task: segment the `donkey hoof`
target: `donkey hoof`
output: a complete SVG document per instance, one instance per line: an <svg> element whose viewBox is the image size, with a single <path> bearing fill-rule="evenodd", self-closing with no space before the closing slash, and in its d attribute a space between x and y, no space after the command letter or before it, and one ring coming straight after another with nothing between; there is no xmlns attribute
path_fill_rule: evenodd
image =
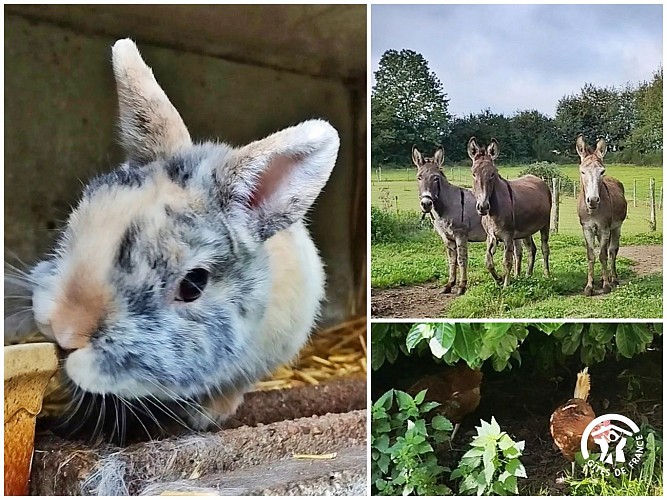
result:
<svg viewBox="0 0 667 500"><path fill-rule="evenodd" d="M443 294L447 294L451 293L453 286L453 284L449 284L449 283L445 285L442 291Z"/></svg>
<svg viewBox="0 0 667 500"><path fill-rule="evenodd" d="M619 285L620 284L618 279L616 278L614 278L613 280L612 278L611 285L615 287Z"/></svg>
<svg viewBox="0 0 667 500"><path fill-rule="evenodd" d="M611 292L611 286L609 283L605 283L602 288L602 293L606 294L610 292Z"/></svg>
<svg viewBox="0 0 667 500"><path fill-rule="evenodd" d="M584 290L584 295L588 297L592 296L593 294L593 287L591 286L586 286Z"/></svg>
<svg viewBox="0 0 667 500"><path fill-rule="evenodd" d="M457 293L457 295L461 296L465 294L467 288L464 286L459 286Z"/></svg>

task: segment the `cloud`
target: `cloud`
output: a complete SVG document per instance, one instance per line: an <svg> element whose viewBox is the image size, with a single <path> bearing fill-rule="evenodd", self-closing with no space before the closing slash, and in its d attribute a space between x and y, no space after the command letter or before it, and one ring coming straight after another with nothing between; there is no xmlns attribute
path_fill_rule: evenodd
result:
<svg viewBox="0 0 667 500"><path fill-rule="evenodd" d="M380 57L388 49L412 49L422 54L443 83L450 100L450 112L459 115L478 112L486 108L508 114L521 109L536 109L553 117L559 97L579 91L585 83L607 86L620 86L650 79L653 73L662 63L662 5L372 5L371 60L373 71L377 70Z"/></svg>

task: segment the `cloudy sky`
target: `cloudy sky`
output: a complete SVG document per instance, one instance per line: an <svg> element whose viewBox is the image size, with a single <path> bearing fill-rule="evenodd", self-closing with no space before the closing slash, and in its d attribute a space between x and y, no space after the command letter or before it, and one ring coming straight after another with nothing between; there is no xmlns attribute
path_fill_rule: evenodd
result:
<svg viewBox="0 0 667 500"><path fill-rule="evenodd" d="M449 111L456 115L478 112L488 107L493 111L508 114L520 109L536 109L550 116L554 116L558 98L576 92L587 82L605 86L621 86L628 82L647 81L662 63L662 5L373 5L372 10L372 69L376 72L381 55L388 49L411 49L422 54L442 82L450 100Z"/></svg>

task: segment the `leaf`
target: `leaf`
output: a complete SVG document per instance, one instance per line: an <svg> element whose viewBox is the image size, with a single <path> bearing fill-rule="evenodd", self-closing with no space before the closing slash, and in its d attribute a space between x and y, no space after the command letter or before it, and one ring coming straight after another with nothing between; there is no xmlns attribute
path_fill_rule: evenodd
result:
<svg viewBox="0 0 667 500"><path fill-rule="evenodd" d="M510 460L506 465L506 471L515 476L525 478L527 477L526 472L524 467L518 459L516 458Z"/></svg>
<svg viewBox="0 0 667 500"><path fill-rule="evenodd" d="M450 480L453 480L463 476L464 473L463 473L462 469L458 468L457 467L450 475Z"/></svg>
<svg viewBox="0 0 667 500"><path fill-rule="evenodd" d="M485 323L484 326L486 330L484 337L490 339L498 339L505 335L512 327L512 322L505 322L503 323Z"/></svg>
<svg viewBox="0 0 667 500"><path fill-rule="evenodd" d="M653 339L653 335L649 329L648 325L640 323L632 323L628 325L630 325L637 338L642 342L646 344L650 343Z"/></svg>
<svg viewBox="0 0 667 500"><path fill-rule="evenodd" d="M562 352L566 355L570 355L574 354L581 344L583 325L579 323L580 327L572 327L568 335L562 339L561 346ZM558 330L559 332L562 328Z"/></svg>
<svg viewBox="0 0 667 500"><path fill-rule="evenodd" d="M429 347L433 356L439 359L443 357L448 351L440 344L440 342L434 337L429 340Z"/></svg>
<svg viewBox="0 0 667 500"><path fill-rule="evenodd" d="M407 335L405 344L409 352L416 347L422 340L429 339L433 337L433 328L431 324L423 323L417 323L410 329Z"/></svg>
<svg viewBox="0 0 667 500"><path fill-rule="evenodd" d="M388 452L389 444L389 437L386 433L374 439L373 444L374 448L378 450L383 453L387 453Z"/></svg>
<svg viewBox="0 0 667 500"><path fill-rule="evenodd" d="M393 403L393 396L394 392L391 388L381 396L374 404L374 406L378 406L382 407L387 410L389 410Z"/></svg>
<svg viewBox="0 0 667 500"><path fill-rule="evenodd" d="M484 451L483 460L483 469L484 477L486 485L491 485L495 471L495 467L493 461L496 456L495 450L495 446L493 447L489 447Z"/></svg>
<svg viewBox="0 0 667 500"><path fill-rule="evenodd" d="M636 352L637 347L631 324L619 324L616 333L615 339L618 353L627 358L633 357Z"/></svg>
<svg viewBox="0 0 667 500"><path fill-rule="evenodd" d="M385 358L385 349L382 344L372 345L371 354L371 366L374 371L376 371L384 364Z"/></svg>
<svg viewBox="0 0 667 500"><path fill-rule="evenodd" d="M592 323L589 327L588 331L590 335L594 340L595 343L600 344L606 344L610 342L614 336L616 330L615 325L612 325L600 323Z"/></svg>
<svg viewBox="0 0 667 500"><path fill-rule="evenodd" d="M459 357L467 362L469 366L476 366L478 359L477 354L480 347L480 340L479 333L475 332L467 325L459 323L456 326L458 330L454 339L453 346L454 350Z"/></svg>
<svg viewBox="0 0 667 500"><path fill-rule="evenodd" d="M418 405L419 405L424 401L426 393L427 393L427 389L425 389L421 391L414 397L414 402Z"/></svg>
<svg viewBox="0 0 667 500"><path fill-rule="evenodd" d="M371 343L377 343L383 340L391 325L390 323L373 323L371 330Z"/></svg>
<svg viewBox="0 0 667 500"><path fill-rule="evenodd" d="M504 488L508 491L515 494L518 494L517 479L513 476L509 476L503 483Z"/></svg>
<svg viewBox="0 0 667 500"><path fill-rule="evenodd" d="M436 402L429 401L422 404L419 407L420 412L423 414L427 413L441 405L440 403Z"/></svg>
<svg viewBox="0 0 667 500"><path fill-rule="evenodd" d="M446 431L452 431L453 427L452 423L444 417L440 415L436 415L431 422L433 428L437 430Z"/></svg>
<svg viewBox="0 0 667 500"><path fill-rule="evenodd" d="M539 330L549 335L551 334L560 328L563 324L564 323L532 323L531 325L533 326Z"/></svg>
<svg viewBox="0 0 667 500"><path fill-rule="evenodd" d="M396 360L398 356L399 352L398 344L394 343L387 343L389 344L385 344L385 355L388 362L393 364Z"/></svg>
<svg viewBox="0 0 667 500"><path fill-rule="evenodd" d="M412 397L407 393L403 391L398 390L394 390L399 409L402 410L408 410L415 409L416 411L416 406L414 401Z"/></svg>
<svg viewBox="0 0 667 500"><path fill-rule="evenodd" d="M482 448L473 447L465 453L462 457L462 458L473 457L478 457L483 455L484 453L484 449Z"/></svg>

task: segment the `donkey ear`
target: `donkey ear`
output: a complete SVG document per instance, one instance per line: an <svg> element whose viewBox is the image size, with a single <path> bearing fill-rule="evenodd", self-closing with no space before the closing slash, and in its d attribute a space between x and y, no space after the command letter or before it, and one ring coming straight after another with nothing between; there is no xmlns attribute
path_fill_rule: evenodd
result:
<svg viewBox="0 0 667 500"><path fill-rule="evenodd" d="M262 241L303 218L326 183L335 164L339 147L339 134L327 121L311 120L286 129L243 147L233 153L231 163L222 171L218 171L221 193L228 199L241 202L242 209L250 215L252 225Z"/></svg>
<svg viewBox="0 0 667 500"><path fill-rule="evenodd" d="M481 151L481 149L476 141L476 137L471 137L468 142L467 148L468 156L473 160L474 160L476 155Z"/></svg>
<svg viewBox="0 0 667 500"><path fill-rule="evenodd" d="M497 159L499 155L499 145L496 139L492 138L490 143L487 147L487 153L491 158L493 160Z"/></svg>
<svg viewBox="0 0 667 500"><path fill-rule="evenodd" d="M130 162L137 164L145 164L155 160L169 157L180 150L192 144L189 133L181 117L155 79L151 70L144 62L134 42L128 38L116 42L112 49L113 68L116 80L119 104L120 130L120 139Z"/></svg>
<svg viewBox="0 0 667 500"><path fill-rule="evenodd" d="M413 145L412 152L412 160L414 165L418 168L420 168L424 163L423 156L422 154L418 149L416 145Z"/></svg>
<svg viewBox="0 0 667 500"><path fill-rule="evenodd" d="M440 169L442 165L444 160L444 149L440 145L436 150L434 154L434 161L438 167Z"/></svg>
<svg viewBox="0 0 667 500"><path fill-rule="evenodd" d="M607 146L606 142L604 138L600 138L597 143L595 152L600 159L603 159L607 151Z"/></svg>
<svg viewBox="0 0 667 500"><path fill-rule="evenodd" d="M579 134L577 137L575 145L576 145L576 150L581 159L583 160L587 154L587 148L586 143L584 139L583 134Z"/></svg>

